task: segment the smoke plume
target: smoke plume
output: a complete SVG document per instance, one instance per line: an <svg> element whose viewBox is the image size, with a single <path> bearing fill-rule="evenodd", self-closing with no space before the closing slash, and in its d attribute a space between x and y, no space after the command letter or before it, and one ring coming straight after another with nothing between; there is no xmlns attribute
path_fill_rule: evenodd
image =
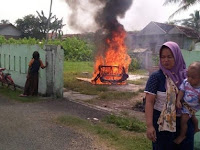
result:
<svg viewBox="0 0 200 150"><path fill-rule="evenodd" d="M84 0L84 2L80 0L65 0L72 11L69 21L69 24L72 28L81 32L95 31L99 29L105 29L109 30L113 28L115 25L113 24L119 24L117 19L118 17L123 18L126 12L130 7L132 4L132 0Z"/></svg>

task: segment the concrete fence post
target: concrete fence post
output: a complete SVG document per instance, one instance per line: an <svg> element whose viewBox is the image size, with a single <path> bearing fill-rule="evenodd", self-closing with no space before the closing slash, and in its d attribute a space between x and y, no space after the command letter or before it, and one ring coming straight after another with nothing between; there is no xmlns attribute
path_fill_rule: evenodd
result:
<svg viewBox="0 0 200 150"><path fill-rule="evenodd" d="M46 80L47 88L46 95L48 96L59 97L63 97L63 67L64 55L64 51L59 47L61 46L49 45L45 45L44 49L46 52L46 62L48 63L48 67L46 69Z"/></svg>

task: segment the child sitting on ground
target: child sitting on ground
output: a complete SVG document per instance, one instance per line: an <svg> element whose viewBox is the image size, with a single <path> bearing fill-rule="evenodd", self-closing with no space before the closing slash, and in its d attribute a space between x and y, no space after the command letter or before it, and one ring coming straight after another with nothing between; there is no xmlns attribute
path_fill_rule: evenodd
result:
<svg viewBox="0 0 200 150"><path fill-rule="evenodd" d="M179 109L180 107L182 112L181 121L181 128L180 135L173 141L177 144L179 144L185 139L187 130L187 122L190 118L191 117L194 124L194 127L195 133L200 131L200 130L198 127L198 120L195 116L195 114L199 109L200 111L200 62L196 61L197 62L193 62L189 67L187 73L187 77L180 86L180 90L178 94L176 105ZM183 102L180 101L184 100L183 101Z"/></svg>

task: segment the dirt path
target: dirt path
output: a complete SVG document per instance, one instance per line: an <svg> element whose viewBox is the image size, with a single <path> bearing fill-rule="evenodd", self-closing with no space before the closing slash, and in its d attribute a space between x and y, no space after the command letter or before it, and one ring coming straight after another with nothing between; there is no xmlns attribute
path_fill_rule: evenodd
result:
<svg viewBox="0 0 200 150"><path fill-rule="evenodd" d="M52 120L61 115L72 115L77 116L83 118L98 118L100 119L108 113L87 107L83 105L69 101L65 99L55 101L51 100L43 102L33 103L21 103L9 100L4 97L0 96L0 149L7 150L70 150L101 150L106 148L94 143L96 143L96 140L86 135L79 133L70 128L61 126L52 121Z"/></svg>
<svg viewBox="0 0 200 150"><path fill-rule="evenodd" d="M134 106L138 103L142 103L143 101L144 93L140 93L132 98L133 99L123 100L112 100L106 101L102 100L94 101L90 105L88 102L89 100L97 98L97 96L96 96L81 94L79 92L69 91L65 91L64 93L64 97L68 98L69 100L85 104L92 107L99 108L97 109L108 111L112 113L112 112L116 114L127 114L127 115L135 117L140 120L144 122L145 120L144 112L134 110ZM109 86L109 88L110 90L123 91L135 92L141 89L144 89L144 85L140 85L128 84L126 85L117 85Z"/></svg>
<svg viewBox="0 0 200 150"><path fill-rule="evenodd" d="M144 95L145 94L141 93L140 94L136 96L129 100L120 100L104 101L98 101L93 104L99 107L97 108L106 109L104 110L109 110L111 112L115 112L113 113L118 114L127 115L131 117L135 117L141 121L145 122L145 117L144 112L138 110L134 110L134 106L138 103L142 103L142 99Z"/></svg>

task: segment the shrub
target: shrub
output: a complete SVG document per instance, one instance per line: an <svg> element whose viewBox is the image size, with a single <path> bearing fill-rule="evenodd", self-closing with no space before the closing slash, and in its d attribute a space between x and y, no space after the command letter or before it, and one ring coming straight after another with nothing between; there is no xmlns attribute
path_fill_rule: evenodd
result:
<svg viewBox="0 0 200 150"><path fill-rule="evenodd" d="M93 50L92 45L87 44L86 42L75 37L71 37L73 38L68 38L64 40L61 44L64 50L65 60L76 61L88 61L92 60L92 52Z"/></svg>
<svg viewBox="0 0 200 150"><path fill-rule="evenodd" d="M54 45L61 45L64 51L65 59L65 60L74 61L89 61L93 60L93 56L94 46L95 45L89 44L83 40L81 40L75 37L71 37L73 38L68 38L62 41L60 40L48 40L47 44ZM37 44L43 47L46 41L43 39L44 40L40 40L33 38L25 38L17 40L12 38L11 38L7 40L4 36L0 36L0 44L28 44L32 45Z"/></svg>
<svg viewBox="0 0 200 150"><path fill-rule="evenodd" d="M132 58L131 63L129 66L129 71L134 71L140 69L140 64L138 59L136 58Z"/></svg>
<svg viewBox="0 0 200 150"><path fill-rule="evenodd" d="M0 36L0 44L2 44L6 43L6 40L4 36Z"/></svg>
<svg viewBox="0 0 200 150"><path fill-rule="evenodd" d="M153 65L158 66L159 62L159 55L153 55L152 59L153 61Z"/></svg>

